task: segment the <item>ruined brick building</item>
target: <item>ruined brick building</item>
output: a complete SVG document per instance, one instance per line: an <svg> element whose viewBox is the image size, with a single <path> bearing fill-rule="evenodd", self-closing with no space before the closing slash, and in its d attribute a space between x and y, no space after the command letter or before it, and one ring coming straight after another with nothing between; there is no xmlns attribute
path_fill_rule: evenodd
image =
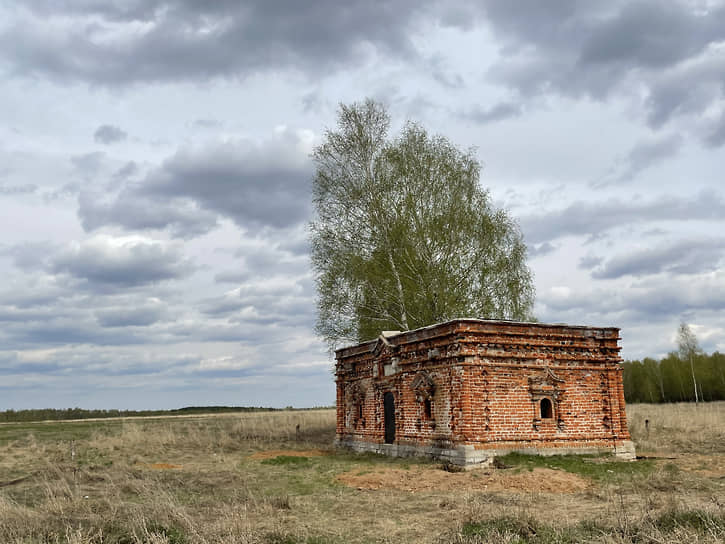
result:
<svg viewBox="0 0 725 544"><path fill-rule="evenodd" d="M608 451L624 458L634 459L634 448L627 429L618 342L620 329L471 319L458 319L452 321L402 333L385 331L378 339L336 351L337 419L337 444L360 451L372 451L394 455L429 455L462 465L473 465L490 461L494 455L515 451L545 454Z"/></svg>

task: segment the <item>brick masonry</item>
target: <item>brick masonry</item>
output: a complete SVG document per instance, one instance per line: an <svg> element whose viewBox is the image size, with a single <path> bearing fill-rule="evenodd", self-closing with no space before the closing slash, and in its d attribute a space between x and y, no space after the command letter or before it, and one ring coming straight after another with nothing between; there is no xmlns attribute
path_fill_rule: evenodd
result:
<svg viewBox="0 0 725 544"><path fill-rule="evenodd" d="M625 459L634 459L634 448L627 429L619 350L619 329L470 319L460 319L403 333L385 332L378 339L336 351L337 420L336 425L336 444L360 451L373 451L395 455L428 455L466 466L485 464L498 454L517 451L541 454L611 452ZM392 394L392 401L387 416L385 409L385 393Z"/></svg>

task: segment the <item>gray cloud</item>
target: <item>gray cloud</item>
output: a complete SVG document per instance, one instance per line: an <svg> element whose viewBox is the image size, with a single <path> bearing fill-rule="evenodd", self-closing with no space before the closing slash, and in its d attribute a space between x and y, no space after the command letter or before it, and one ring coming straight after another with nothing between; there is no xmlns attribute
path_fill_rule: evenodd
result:
<svg viewBox="0 0 725 544"><path fill-rule="evenodd" d="M143 344L148 342L148 337L124 329L120 331L105 332L93 323L81 322L75 320L55 319L47 322L30 322L3 332L3 345L9 348L24 349L36 349L40 346L58 346L78 344L90 344L103 346Z"/></svg>
<svg viewBox="0 0 725 544"><path fill-rule="evenodd" d="M109 125L101 125L96 130L93 136L96 143L108 145L122 141L126 139L127 134L117 126Z"/></svg>
<svg viewBox="0 0 725 544"><path fill-rule="evenodd" d="M711 124L705 135L705 140L706 144L712 147L719 147L725 143L725 110L716 121Z"/></svg>
<svg viewBox="0 0 725 544"><path fill-rule="evenodd" d="M54 243L46 242L27 242L6 247L0 249L0 255L7 255L13 258L15 266L21 269L30 271L45 267L48 259L57 249Z"/></svg>
<svg viewBox="0 0 725 544"><path fill-rule="evenodd" d="M464 79L459 73L451 73L446 59L441 54L435 54L427 62L427 68L434 80L444 87L451 89L456 89L464 87Z"/></svg>
<svg viewBox="0 0 725 544"><path fill-rule="evenodd" d="M565 209L522 217L521 224L528 243L539 243L553 240L567 235L576 236L585 235L597 237L612 229L626 225L641 224L656 221L709 220L721 221L725 215L725 202L720 194L710 191L704 191L692 199L669 196L646 202L628 201L613 199L595 203L582 201L574 202Z"/></svg>
<svg viewBox="0 0 725 544"><path fill-rule="evenodd" d="M640 1L593 4L576 0L542 4L534 1L506 3L489 0L485 9L492 29L503 42L502 57L488 75L527 96L554 93L574 98L587 97L600 101L619 91L632 98L631 89L636 86L644 91L645 120L652 127L660 127L677 115L688 114L701 115L712 106L722 105L724 98L721 78L723 58L717 44L725 39L725 6L719 4L708 8L693 3Z"/></svg>
<svg viewBox="0 0 725 544"><path fill-rule="evenodd" d="M663 160L674 157L679 151L683 144L683 137L679 134L672 134L661 137L657 137L650 140L637 143L614 167L612 173L600 182L596 182L591 185L599 187L606 185L612 182L617 183L630 181L643 171Z"/></svg>
<svg viewBox="0 0 725 544"><path fill-rule="evenodd" d="M98 174L102 167L104 162L105 156L104 152L97 151L74 156L70 159L75 168L78 170L85 179L89 179Z"/></svg>
<svg viewBox="0 0 725 544"><path fill-rule="evenodd" d="M309 272L309 258L307 254L299 256L292 255L284 251L267 249L254 251L246 250L241 265L233 269L220 272L214 276L215 282L237 284L244 283L253 279L276 277L296 277L303 276Z"/></svg>
<svg viewBox="0 0 725 544"><path fill-rule="evenodd" d="M164 315L163 308L160 304L140 306L125 306L101 309L95 312L96 319L101 326L106 327L145 327L157 322Z"/></svg>
<svg viewBox="0 0 725 544"><path fill-rule="evenodd" d="M125 180L133 176L138 173L139 169L137 164L133 161L129 161L120 168L113 174L113 177L118 180Z"/></svg>
<svg viewBox="0 0 725 544"><path fill-rule="evenodd" d="M725 308L725 284L721 273L713 276L707 275L680 277L669 277L633 285L626 289L615 287L573 292L565 294L546 292L540 293L538 303L542 308L542 315L545 319L557 321L567 319L574 323L601 321L603 316L610 320L616 320L622 323L633 323L643 320L650 322L662 322L687 313L722 312Z"/></svg>
<svg viewBox="0 0 725 544"><path fill-rule="evenodd" d="M37 186L34 184L24 184L22 185L0 185L0 195L6 195L4 196L26 194L33 193L37 190Z"/></svg>
<svg viewBox="0 0 725 544"><path fill-rule="evenodd" d="M262 1L240 3L228 0L213 2L151 0L124 8L110 8L101 2L66 3L33 2L26 6L22 22L0 33L0 47L6 62L16 74L49 76L63 80L77 80L110 85L138 82L187 80L191 79L250 75L260 71L287 68L318 74L359 64L376 52L387 57L407 57L416 54L407 35L423 13L429 13L433 2L342 3L332 0L325 0L306 4L304 9L290 9L289 5Z"/></svg>
<svg viewBox="0 0 725 544"><path fill-rule="evenodd" d="M544 242L544 243L536 245L528 245L528 253L530 257L535 257L544 256L556 251L557 247L552 244L548 242Z"/></svg>
<svg viewBox="0 0 725 544"><path fill-rule="evenodd" d="M310 317L314 311L313 292L297 278L278 277L274 278L269 278L264 281L249 282L218 297L210 298L202 303L202 311L208 315L226 315L235 314L236 319L249 320L256 320L266 316L275 316L275 320L286 315L297 320L302 316Z"/></svg>
<svg viewBox="0 0 725 544"><path fill-rule="evenodd" d="M603 262L603 258L598 256L588 255L580 259L578 264L578 268L586 270L591 270L599 265Z"/></svg>
<svg viewBox="0 0 725 544"><path fill-rule="evenodd" d="M53 259L52 268L56 273L66 273L75 278L103 286L132 287L180 278L189 274L192 270L191 264L185 260L178 249L158 242L137 238L112 238L99 236L75 245L59 254Z"/></svg>
<svg viewBox="0 0 725 544"><path fill-rule="evenodd" d="M664 272L678 274L696 274L716 270L725 252L725 239L694 239L683 240L653 248L643 249L614 257L606 261L603 265L592 272L592 277L598 279L613 279L629 275L637 277Z"/></svg>
<svg viewBox="0 0 725 544"><path fill-rule="evenodd" d="M181 238L191 238L205 234L217 226L217 218L216 214L200 209L198 205L190 199L176 198L171 200L151 197L143 194L143 191L136 186L129 186L109 199L102 195L86 191L80 193L78 199L78 215L85 231L93 231L107 225L119 226L131 231L168 229L173 236Z"/></svg>
<svg viewBox="0 0 725 544"><path fill-rule="evenodd" d="M521 104L513 102L500 102L488 108L483 108L479 107L463 112L458 113L458 117L462 119L470 120L476 123L483 124L492 123L514 117L518 117L524 112Z"/></svg>
<svg viewBox="0 0 725 544"><path fill-rule="evenodd" d="M106 225L117 225L129 229L158 229L169 228L176 236L191 237L210 231L216 224L216 215L228 217L242 227L258 229L263 227L286 228L306 220L310 213L309 186L313 169L307 155L308 149L302 135L285 129L277 133L274 138L261 144L256 144L245 140L220 142L198 149L180 150L147 175L141 182L127 185L115 196L109 199L102 195L84 192L80 195L78 212L85 230L94 230Z"/></svg>
<svg viewBox="0 0 725 544"><path fill-rule="evenodd" d="M312 173L311 165L299 148L301 142L297 135L287 132L279 139L262 148L250 146L248 142L230 142L197 151L181 151L164 163L161 168L150 176L140 193L164 199L183 197L190 198L205 209L214 211L232 219L241 226L270 226L278 228L294 224L308 217L310 212L309 185Z"/></svg>
<svg viewBox="0 0 725 544"><path fill-rule="evenodd" d="M220 128L223 124L222 122L214 119L197 119L193 121L192 126L199 129L213 129Z"/></svg>

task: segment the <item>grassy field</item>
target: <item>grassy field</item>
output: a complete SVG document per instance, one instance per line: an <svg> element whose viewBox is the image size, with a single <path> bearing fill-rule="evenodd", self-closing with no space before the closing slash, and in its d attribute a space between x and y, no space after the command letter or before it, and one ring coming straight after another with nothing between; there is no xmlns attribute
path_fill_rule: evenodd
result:
<svg viewBox="0 0 725 544"><path fill-rule="evenodd" d="M499 542L522 543L578 542L647 543L725 542L725 402L702 405L629 405L630 429L642 459L631 463L591 457L532 457L512 454L496 461L497 468L453 474L430 462L333 452L330 445L335 434L333 410L240 414L158 419L0 424L0 543L243 543L444 542L467 543Z"/></svg>

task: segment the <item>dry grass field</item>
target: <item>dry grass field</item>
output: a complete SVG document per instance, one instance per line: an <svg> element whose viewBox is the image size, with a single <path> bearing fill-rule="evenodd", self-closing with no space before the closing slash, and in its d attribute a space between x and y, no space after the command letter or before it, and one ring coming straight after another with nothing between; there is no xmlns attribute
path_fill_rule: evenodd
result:
<svg viewBox="0 0 725 544"><path fill-rule="evenodd" d="M330 447L334 434L333 410L293 411L125 421L64 422L0 425L0 543L150 543L328 543L359 542L551 543L556 542L677 543L725 541L725 402L701 405L628 406L631 431L642 459L628 464L605 458L506 456L494 468L454 474L431 462L335 452Z"/></svg>

